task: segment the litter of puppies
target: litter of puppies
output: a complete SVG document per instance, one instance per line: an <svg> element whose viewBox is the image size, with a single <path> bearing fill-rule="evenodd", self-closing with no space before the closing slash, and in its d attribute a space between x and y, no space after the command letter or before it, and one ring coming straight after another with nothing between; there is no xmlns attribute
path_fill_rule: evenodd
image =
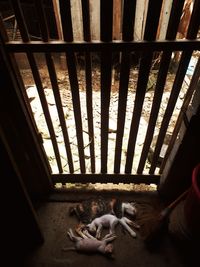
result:
<svg viewBox="0 0 200 267"><path fill-rule="evenodd" d="M111 256L114 248L112 242L117 238L115 230L116 226L119 225L128 232L131 237L136 238L136 233L130 226L134 227L134 228L139 230L140 226L132 220L136 217L137 210L136 207L136 203L128 202L121 202L116 199L105 199L101 197L97 198L86 200L81 203L69 208L69 215L75 215L79 221L78 225L74 228L78 236L75 236L72 229L68 229L67 234L71 241L73 241L75 244L73 248L64 248L63 251L74 250L79 252L88 253L96 253L98 252L106 256ZM103 237L102 236L102 231L105 227L110 232Z"/></svg>

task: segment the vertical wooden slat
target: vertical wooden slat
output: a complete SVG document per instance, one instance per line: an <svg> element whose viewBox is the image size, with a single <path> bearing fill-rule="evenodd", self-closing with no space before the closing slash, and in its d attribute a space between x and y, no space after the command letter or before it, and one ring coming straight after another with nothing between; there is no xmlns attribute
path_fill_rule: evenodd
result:
<svg viewBox="0 0 200 267"><path fill-rule="evenodd" d="M133 39L133 34L135 18L136 2L136 0L124 0L123 18L122 31L122 39L125 41L132 41Z"/></svg>
<svg viewBox="0 0 200 267"><path fill-rule="evenodd" d="M83 131L82 127L81 110L80 101L79 88L77 74L76 63L75 56L73 51L68 51L70 52L66 52L67 65L71 90L75 121L77 138L80 164L81 173L85 173L86 170L85 165L84 149L83 138ZM71 16L70 1L68 0L66 1L60 0L60 6L62 25L63 32L64 38L65 41L69 42L73 41L73 37L72 24Z"/></svg>
<svg viewBox="0 0 200 267"><path fill-rule="evenodd" d="M172 6L169 20L168 27L166 35L166 39L169 40L173 40L176 36L179 24L180 19L182 14L182 11L184 3L185 0L174 0Z"/></svg>
<svg viewBox="0 0 200 267"><path fill-rule="evenodd" d="M135 149L136 141L139 125L144 98L146 92L146 88L149 76L153 54L152 52L144 51L141 59L138 79L134 108L132 119L130 131L128 144L127 151L127 155L125 169L125 173L131 173L132 166ZM161 10L162 2L161 0L158 2L150 1L149 3L147 17L145 30L144 39L148 41L151 41L156 38L156 36L158 25L160 12ZM153 27L149 27L149 23L153 25Z"/></svg>
<svg viewBox="0 0 200 267"><path fill-rule="evenodd" d="M187 51L183 51L178 68L174 82L171 93L165 113L163 119L158 137L153 157L151 165L149 172L150 174L154 173L160 152L170 120L172 114L183 82L192 54L193 50L189 50ZM187 35L186 38L190 37L190 39L195 39L197 34L198 30L199 27L195 27L195 31L192 24L198 21L199 21L199 19L200 1L197 1L195 6L194 6L189 26Z"/></svg>
<svg viewBox="0 0 200 267"><path fill-rule="evenodd" d="M149 1L147 17L146 22L144 35L144 39L150 41L151 41L155 40L157 32L158 25L159 21L162 4L163 0L157 0L155 4L155 1Z"/></svg>
<svg viewBox="0 0 200 267"><path fill-rule="evenodd" d="M125 173L131 173L133 158L134 157L135 145L138 131L140 118L146 89L147 84L153 56L153 54L148 52L144 52L141 59L140 64L138 80L137 84L137 88L135 97L134 108L131 125L128 143L127 151L127 155L125 169Z"/></svg>
<svg viewBox="0 0 200 267"><path fill-rule="evenodd" d="M100 5L100 31L101 41L108 42L112 40L112 36L113 18L113 0L108 1L106 0L101 0Z"/></svg>
<svg viewBox="0 0 200 267"><path fill-rule="evenodd" d="M53 91L56 104L61 127L62 129L64 141L66 149L67 156L70 174L74 172L74 168L73 163L71 150L69 138L67 129L66 124L67 124L65 118L62 106L62 102L61 99L58 85L57 81L57 77L55 68L54 63L52 57L52 55L48 53L45 54L48 69Z"/></svg>
<svg viewBox="0 0 200 267"><path fill-rule="evenodd" d="M55 154L56 159L58 166L59 172L63 172L60 156L58 146L54 129L50 114L48 107L47 101L45 96L42 83L36 63L34 56L34 55L28 51L27 56L32 72L36 85L40 99L46 121L51 138ZM12 4L18 24L21 36L22 36L23 42L27 42L30 41L29 36L20 5L19 6L19 1L16 1L12 0Z"/></svg>
<svg viewBox="0 0 200 267"><path fill-rule="evenodd" d="M101 57L101 172L106 174L107 170L107 166L108 146L108 137L109 117L109 113L110 95L111 81L112 67L111 60L112 52L107 49L103 51L102 50Z"/></svg>
<svg viewBox="0 0 200 267"><path fill-rule="evenodd" d="M101 172L106 174L107 170L108 145L108 137L109 117L110 92L111 86L111 82L112 66L111 62L112 56L112 52L105 48L101 54ZM101 41L108 42L112 40L112 29L113 7L113 1L102 0L100 9L101 13L100 15L101 19L100 26L101 24Z"/></svg>
<svg viewBox="0 0 200 267"><path fill-rule="evenodd" d="M190 21L188 29L187 36L186 38L189 39L195 39L199 30L200 26L200 0L195 0L193 10Z"/></svg>
<svg viewBox="0 0 200 267"><path fill-rule="evenodd" d="M88 129L90 140L90 148L91 168L91 172L95 174L95 160L94 139L94 134L93 115L93 111L92 90L92 71L91 60L91 56L89 52L85 52L85 65L86 85L86 101L87 109L88 125ZM90 17L89 0L82 0L82 10L83 24L84 40L90 43L91 39L90 20Z"/></svg>
<svg viewBox="0 0 200 267"><path fill-rule="evenodd" d="M122 149L122 145L124 130L125 122L126 108L127 102L128 86L129 82L130 66L130 54L128 53L123 52L122 54L122 58L120 72L119 96L118 107L117 128L116 140L115 151L114 172L119 174L120 170L121 156Z"/></svg>
<svg viewBox="0 0 200 267"><path fill-rule="evenodd" d="M73 41L73 35L72 22L71 11L70 0L61 0L59 1L61 17L62 26L62 30L64 38L64 40L69 42Z"/></svg>
<svg viewBox="0 0 200 267"><path fill-rule="evenodd" d="M55 16L56 26L58 34L58 37L61 41L63 38L63 36L61 27L60 14L60 10L58 0L53 0L53 5Z"/></svg>
<svg viewBox="0 0 200 267"><path fill-rule="evenodd" d="M93 110L92 91L92 76L91 61L91 57L90 53L86 53L85 56L86 62L85 60L86 76L86 100L87 110L88 124L88 128L90 140L90 148L91 166L91 172L94 173L95 171L95 158L94 139L94 134L93 115Z"/></svg>
<svg viewBox="0 0 200 267"><path fill-rule="evenodd" d="M90 20L90 15L89 0L82 0L81 2L82 6L82 10L83 24L83 30L84 40L89 42L90 40L91 42L91 37Z"/></svg>
<svg viewBox="0 0 200 267"><path fill-rule="evenodd" d="M148 126L142 151L137 171L138 174L141 174L143 171L152 140L157 119L163 92L168 72L169 65L171 60L172 51L163 51L163 54L161 59L159 71L155 89L154 97L151 110ZM167 32L167 36L166 38L171 40L176 38L176 36L179 23L179 20L177 20L177 16L182 14L180 12L181 6L176 6L176 2L175 0L172 6L172 12L169 21ZM175 27L176 31L173 31Z"/></svg>
<svg viewBox="0 0 200 267"><path fill-rule="evenodd" d="M52 88L55 100L61 127L62 129L63 135L66 151L69 167L70 173L74 173L74 169L72 157L68 133L66 125L66 122L62 106L62 103L60 95L56 72L54 63L52 57L51 53L45 53L45 56L49 73L50 80L52 85ZM46 18L41 0L35 0L38 18L39 19L42 38L43 41L48 42L49 40L49 36Z"/></svg>
<svg viewBox="0 0 200 267"><path fill-rule="evenodd" d="M122 145L124 130L125 123L126 107L127 102L128 86L129 82L130 66L130 53L123 52L122 55L120 74L119 95L118 108L117 129L116 140L115 152L114 171L115 173L119 173L120 171ZM134 23L135 11L136 1L132 1L126 0L125 2L124 0L123 21L123 28L122 37L124 41L132 41L133 39L133 31Z"/></svg>

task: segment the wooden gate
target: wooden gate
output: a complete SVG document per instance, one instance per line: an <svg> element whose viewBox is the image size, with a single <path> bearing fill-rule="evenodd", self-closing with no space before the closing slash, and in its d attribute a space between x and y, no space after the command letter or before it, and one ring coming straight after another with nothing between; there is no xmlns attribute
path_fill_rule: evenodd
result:
<svg viewBox="0 0 200 267"><path fill-rule="evenodd" d="M1 40L5 50L10 56L14 71L21 85L22 97L26 104L35 126L36 134L40 135L52 172L53 183L81 182L144 183L158 183L172 149L179 136L179 132L182 121L187 121L186 112L197 86L200 74L200 62L199 57L200 43L197 37L200 23L200 0L194 1L185 34L185 39L177 39L177 33L183 13L184 1L172 1L167 23L161 16L165 10L164 1L149 1L145 19L145 26L142 40L135 40L134 36L138 19L136 10L137 0L111 1L103 0L99 1L100 27L100 40L93 40L91 33L91 0L81 0L81 14L76 14L78 19L81 15L82 31L83 40L74 40L74 34L76 30L74 24L76 17L72 12L72 1L66 0L54 1L27 1L29 5L29 16L27 15L24 2L13 0L9 7L12 12L14 36L10 31L4 9L1 10ZM26 61L33 80L31 86L27 82L21 63ZM160 40L160 31L163 27L161 20L167 25L164 40ZM34 29L38 29L37 36L32 32L31 21L35 23ZM119 69L119 77L113 73L113 69ZM45 132L39 123L40 119L46 128ZM44 71L48 78L48 83L43 79ZM117 9L120 15L120 22L116 16ZM118 28L117 41L113 38ZM37 117L37 107L42 111ZM54 32L51 27L56 27Z"/></svg>

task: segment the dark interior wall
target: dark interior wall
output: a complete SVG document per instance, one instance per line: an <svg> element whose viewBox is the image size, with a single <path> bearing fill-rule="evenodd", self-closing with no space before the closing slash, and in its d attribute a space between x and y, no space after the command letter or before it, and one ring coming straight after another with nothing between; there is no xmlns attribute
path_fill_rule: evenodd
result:
<svg viewBox="0 0 200 267"><path fill-rule="evenodd" d="M198 110L196 114L192 116L181 144L176 154L173 162L167 176L165 180L162 184L159 189L160 194L166 199L172 200L182 193L184 191L189 188L191 184L192 172L194 168L200 161L200 110Z"/></svg>
<svg viewBox="0 0 200 267"><path fill-rule="evenodd" d="M9 144L12 155L17 165L26 188L31 197L47 194L51 191L52 187L50 179L50 171L48 162L41 143L41 139L37 131L32 122L24 100L22 94L16 75L13 71L10 62L10 58L5 53L0 45L0 128L6 139L6 142Z"/></svg>
<svg viewBox="0 0 200 267"><path fill-rule="evenodd" d="M1 213L1 227L3 234L3 241L1 237L1 244L3 247L3 256L7 256L4 262L5 266L21 266L16 264L21 260L25 253L30 249L42 243L43 241L43 236L37 221L37 217L35 213L31 202L26 191L20 176L19 172L16 167L14 162L11 158L8 151L9 150L1 136L0 137L0 156L1 160L0 169L1 186L1 190L3 197L3 209Z"/></svg>

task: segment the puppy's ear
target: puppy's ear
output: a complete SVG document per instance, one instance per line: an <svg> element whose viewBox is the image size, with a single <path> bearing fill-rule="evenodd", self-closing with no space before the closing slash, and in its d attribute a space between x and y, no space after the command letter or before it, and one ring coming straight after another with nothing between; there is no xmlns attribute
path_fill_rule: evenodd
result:
<svg viewBox="0 0 200 267"><path fill-rule="evenodd" d="M136 206L136 202L130 202L130 203L134 208Z"/></svg>

